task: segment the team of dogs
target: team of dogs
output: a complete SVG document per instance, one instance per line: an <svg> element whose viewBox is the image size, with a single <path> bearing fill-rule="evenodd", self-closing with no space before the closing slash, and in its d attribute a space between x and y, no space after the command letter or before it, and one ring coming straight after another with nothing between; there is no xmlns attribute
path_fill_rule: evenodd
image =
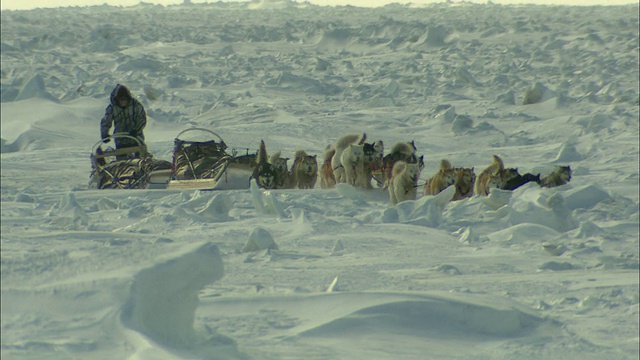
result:
<svg viewBox="0 0 640 360"><path fill-rule="evenodd" d="M346 135L327 147L324 152L323 165L319 167L316 155L310 156L303 150L298 150L295 154L292 166L289 170L287 163L289 158L282 158L279 151L268 157L264 141L261 141L257 155L250 160L254 164L251 178L255 178L258 186L267 189L309 189L314 187L319 175L321 188L327 189L335 187L339 183L346 183L358 188L373 189L372 181L376 182L378 187L387 188L391 203L396 204L405 200L416 199L419 187L418 182L420 174L424 168L424 157L417 156L415 142L401 142L394 145L388 154L384 156L384 146L382 141L366 143L366 132L361 135ZM543 187L553 187L563 185L571 180L571 170L569 166L557 166L553 172L544 177L530 173L520 174L517 168L505 168L503 161L499 156L493 155L491 164L476 177L474 168L453 167L447 159L440 160L438 172L423 185L423 195L436 195L450 186L456 187L452 200L460 200L474 195L487 196L492 188L507 190L513 190L529 182L534 182Z"/></svg>

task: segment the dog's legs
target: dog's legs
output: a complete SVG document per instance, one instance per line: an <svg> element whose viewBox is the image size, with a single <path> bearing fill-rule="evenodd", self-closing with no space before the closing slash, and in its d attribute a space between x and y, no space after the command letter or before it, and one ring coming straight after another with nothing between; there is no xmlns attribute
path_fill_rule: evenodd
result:
<svg viewBox="0 0 640 360"><path fill-rule="evenodd" d="M353 179L354 177L354 170L352 165L350 164L344 166L345 181L347 184L354 185Z"/></svg>
<svg viewBox="0 0 640 360"><path fill-rule="evenodd" d="M388 189L391 205L392 204L394 205L397 204L397 200L395 195L394 190L393 184L389 184Z"/></svg>
<svg viewBox="0 0 640 360"><path fill-rule="evenodd" d="M345 167L341 165L337 168L334 169L333 172L336 182L337 183L341 183L345 182Z"/></svg>
<svg viewBox="0 0 640 360"><path fill-rule="evenodd" d="M371 187L370 180L368 186L367 185L367 173L365 172L365 168L364 163L361 163L356 166L355 176L356 186L361 187L359 188L367 189Z"/></svg>

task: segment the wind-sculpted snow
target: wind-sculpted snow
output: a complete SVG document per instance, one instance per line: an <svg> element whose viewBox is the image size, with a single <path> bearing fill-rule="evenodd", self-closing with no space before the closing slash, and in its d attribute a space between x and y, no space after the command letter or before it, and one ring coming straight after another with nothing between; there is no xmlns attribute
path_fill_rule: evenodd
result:
<svg viewBox="0 0 640 360"><path fill-rule="evenodd" d="M204 359L239 359L243 357L236 349L232 340L212 333L200 334L194 329L195 312L199 303L198 292L223 276L223 266L217 246L207 243L189 253L140 271L134 277L127 300L121 310L121 320L126 327L139 332L160 346L165 346L172 350L180 352L182 356ZM142 353L133 356L150 356L149 349L137 350Z"/></svg>
<svg viewBox="0 0 640 360"><path fill-rule="evenodd" d="M234 2L162 7L143 3L129 8L101 6L2 12L1 130L1 357L12 359L74 358L89 359L489 359L638 359L639 192L638 99L638 5L585 7L450 3L419 7L388 5L383 8L327 7L277 0L246 3ZM342 183L333 188L260 190L245 171L229 172L217 190L96 190L88 188L92 147L100 141L99 123L115 83L125 83L146 108L148 120L144 136L155 158L170 161L176 135L191 127L209 129L219 134L235 156L253 153L264 139L268 153L291 158L301 149L322 161L325 148L344 135L367 133L367 141L383 140L386 154L398 142L413 141L425 165L418 181L417 198L391 205L386 188L360 189ZM558 166L571 166L571 182L548 189L531 182L513 191L491 189L490 194L452 201L453 187L433 196L422 196L423 187L445 158L455 167L473 167L476 175L489 166L493 155L500 155L506 167L544 177Z"/></svg>

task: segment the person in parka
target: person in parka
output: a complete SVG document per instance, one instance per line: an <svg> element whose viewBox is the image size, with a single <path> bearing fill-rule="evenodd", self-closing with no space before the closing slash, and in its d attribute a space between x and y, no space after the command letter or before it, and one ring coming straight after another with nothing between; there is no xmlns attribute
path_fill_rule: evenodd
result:
<svg viewBox="0 0 640 360"><path fill-rule="evenodd" d="M143 131L147 123L146 113L142 104L132 96L128 88L118 83L111 93L110 98L110 104L106 107L104 116L101 121L100 125L101 137L105 143L109 141L109 131L113 124L113 134L122 133L135 137L144 145L144 136ZM116 149L130 147L139 146L135 140L124 137L115 137L115 143Z"/></svg>

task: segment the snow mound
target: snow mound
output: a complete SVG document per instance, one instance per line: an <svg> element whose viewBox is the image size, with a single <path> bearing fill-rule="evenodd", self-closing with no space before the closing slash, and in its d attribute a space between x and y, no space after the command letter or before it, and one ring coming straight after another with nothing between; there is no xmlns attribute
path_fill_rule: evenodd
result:
<svg viewBox="0 0 640 360"><path fill-rule="evenodd" d="M33 98L41 98L55 102L58 102L58 99L54 97L54 96L47 92L44 79L41 74L36 74L32 77L31 77L19 91L14 101L18 101Z"/></svg>
<svg viewBox="0 0 640 360"><path fill-rule="evenodd" d="M274 250L278 250L278 247L273 238L270 232L265 229L261 227L256 227L251 233L249 237L242 250L242 252L251 252L270 249Z"/></svg>
<svg viewBox="0 0 640 360"><path fill-rule="evenodd" d="M333 320L328 323L300 333L301 336L340 337L347 335L352 336L359 334L385 333L404 334L411 336L439 337L451 337L470 332L480 335L486 335L498 337L516 337L521 333L539 325L543 320L532 314L514 308L482 305L471 302L444 298L432 298L426 297L422 299L411 299L390 301L376 305L366 306L345 316Z"/></svg>
<svg viewBox="0 0 640 360"><path fill-rule="evenodd" d="M234 342L225 337L201 334L194 329L195 311L199 303L198 292L207 285L219 280L224 275L223 264L217 247L210 243L205 243L194 250L178 257L152 266L137 273L134 277L128 298L121 311L121 321L126 327L142 334L163 347L180 351L188 350L192 356L208 359L221 358L234 358L233 354L237 352Z"/></svg>
<svg viewBox="0 0 640 360"><path fill-rule="evenodd" d="M487 237L492 241L502 242L514 244L537 243L541 243L549 241L558 237L560 233L548 227L539 224L523 223L495 232L488 234Z"/></svg>

